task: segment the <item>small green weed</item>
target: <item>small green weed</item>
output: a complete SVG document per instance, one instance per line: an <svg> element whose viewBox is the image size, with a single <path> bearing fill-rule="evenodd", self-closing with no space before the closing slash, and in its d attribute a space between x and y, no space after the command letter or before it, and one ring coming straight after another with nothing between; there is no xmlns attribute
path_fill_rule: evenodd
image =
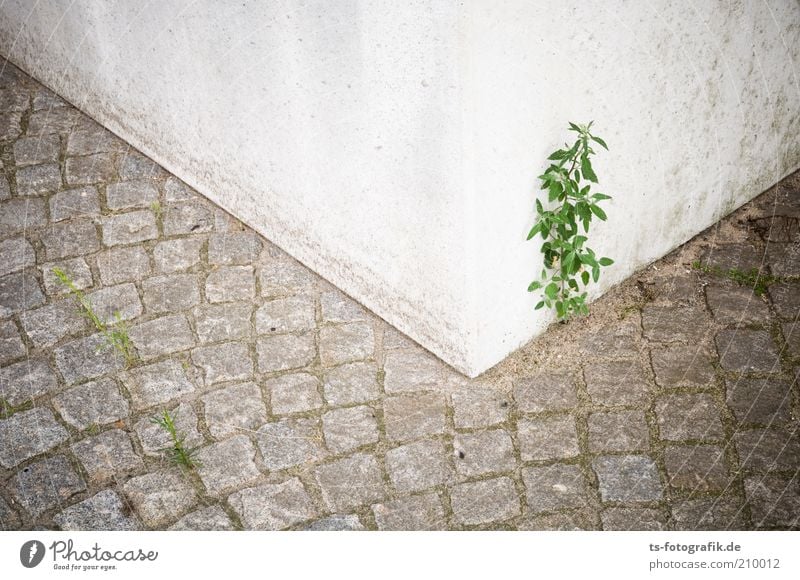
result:
<svg viewBox="0 0 800 580"><path fill-rule="evenodd" d="M150 204L150 208L154 213L156 217L156 219L160 219L163 213L163 208L160 203L159 201L155 201Z"/></svg>
<svg viewBox="0 0 800 580"><path fill-rule="evenodd" d="M172 441L172 447L163 449L172 463L187 469L193 469L203 466L200 462L194 458L195 450L187 449L184 445L185 437L178 434L175 426L174 419L167 410L164 410L160 416L151 418L151 422L158 425L168 433Z"/></svg>
<svg viewBox="0 0 800 580"><path fill-rule="evenodd" d="M765 273L761 273L755 268L745 271L735 268L725 269L695 261L691 265L695 269L708 274L729 279L735 282L741 286L751 288L756 296L761 296L765 294L769 286L777 282L785 281L780 277L775 277Z"/></svg>
<svg viewBox="0 0 800 580"><path fill-rule="evenodd" d="M114 322L109 325L105 324L94 311L90 302L86 296L75 284L65 272L58 268L53 268L53 272L62 284L68 288L70 293L77 301L81 308L81 312L107 340L103 346L111 346L124 357L127 367L136 361L132 343L129 337L127 325L122 319L119 311L114 313Z"/></svg>
<svg viewBox="0 0 800 580"><path fill-rule="evenodd" d="M572 146L568 144L552 153L547 159L554 161L539 178L543 181L541 189L548 191L548 203L559 202L553 209L546 210L540 200L536 200L537 220L527 236L528 241L538 234L544 241L540 249L544 255L544 268L539 279L529 284L528 291L543 290L542 300L536 306L536 310L543 307L554 308L559 319L566 322L572 316L589 314L586 302L587 292L580 290L579 281L585 287L599 279L601 269L614 263L609 257L597 257L594 251L586 245L587 235L579 235L579 226L582 225L584 234L588 234L590 224L595 216L604 222L608 218L598 203L612 198L602 193L590 194L591 184L599 182L589 158L596 152L592 149L592 142L609 149L603 139L591 134L591 122L587 125L569 124L569 130L578 133L578 137ZM582 178L590 183L582 184Z"/></svg>

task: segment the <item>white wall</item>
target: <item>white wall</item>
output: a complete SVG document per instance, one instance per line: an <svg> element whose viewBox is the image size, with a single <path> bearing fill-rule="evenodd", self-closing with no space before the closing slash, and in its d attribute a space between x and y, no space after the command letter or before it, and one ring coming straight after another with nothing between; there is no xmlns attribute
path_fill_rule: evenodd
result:
<svg viewBox="0 0 800 580"><path fill-rule="evenodd" d="M595 163L603 188L616 199L609 205L609 222L598 227L592 245L617 261L602 281L602 290L675 247L800 165L800 8L795 0L693 2L417 1L162 2L55 0L45 3L9 0L0 5L0 52L454 366L471 375L482 372L543 329L552 317L532 310L536 298L525 289L542 262L535 243L524 243L545 156L566 138L565 122L592 120L612 149Z"/></svg>

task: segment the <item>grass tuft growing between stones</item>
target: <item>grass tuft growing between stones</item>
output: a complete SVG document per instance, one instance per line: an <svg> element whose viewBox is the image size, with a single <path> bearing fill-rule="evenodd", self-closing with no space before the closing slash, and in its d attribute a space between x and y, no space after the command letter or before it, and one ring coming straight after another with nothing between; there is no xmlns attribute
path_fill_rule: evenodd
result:
<svg viewBox="0 0 800 580"><path fill-rule="evenodd" d="M186 469L194 469L202 466L201 462L194 458L195 450L184 447L185 436L178 434L173 418L167 410L164 410L160 416L151 418L151 422L159 426L168 433L172 441L172 446L164 449L169 460L174 464Z"/></svg>
<svg viewBox="0 0 800 580"><path fill-rule="evenodd" d="M693 268L702 272L708 274L729 279L741 286L751 288L756 296L761 296L765 294L769 286L777 282L785 281L785 279L760 272L755 268L745 271L735 268L725 269L696 261L691 264Z"/></svg>
<svg viewBox="0 0 800 580"><path fill-rule="evenodd" d="M81 308L81 312L105 338L107 342L102 346L111 346L123 357L127 367L131 366L136 360L135 354L132 343L129 337L127 325L122 319L119 311L114 313L114 322L109 325L105 324L94 311L90 302L86 296L75 284L64 271L58 268L53 268L53 272L60 282L69 289L70 294L76 299Z"/></svg>

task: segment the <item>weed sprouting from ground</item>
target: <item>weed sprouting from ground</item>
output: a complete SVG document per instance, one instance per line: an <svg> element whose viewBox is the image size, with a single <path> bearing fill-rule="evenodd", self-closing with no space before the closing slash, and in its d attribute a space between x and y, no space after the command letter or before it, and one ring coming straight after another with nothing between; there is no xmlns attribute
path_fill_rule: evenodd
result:
<svg viewBox="0 0 800 580"><path fill-rule="evenodd" d="M168 433L172 441L172 446L165 449L168 459L174 464L187 469L194 469L202 466L202 464L194 458L195 450L187 449L184 444L185 437L178 433L173 418L167 410L164 410L160 416L151 418L151 422L159 426Z"/></svg>
<svg viewBox="0 0 800 580"><path fill-rule="evenodd" d="M707 274L729 279L741 286L751 288L756 296L761 296L765 294L769 286L777 282L785 281L785 279L760 272L755 268L745 271L735 268L725 269L696 261L691 264L693 268Z"/></svg>

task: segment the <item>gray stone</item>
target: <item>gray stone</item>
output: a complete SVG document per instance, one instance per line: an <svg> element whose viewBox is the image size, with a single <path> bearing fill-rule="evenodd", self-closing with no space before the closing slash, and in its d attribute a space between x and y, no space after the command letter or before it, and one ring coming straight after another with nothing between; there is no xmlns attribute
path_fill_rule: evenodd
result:
<svg viewBox="0 0 800 580"><path fill-rule="evenodd" d="M796 320L800 313L800 285L796 282L785 282L783 283L774 284L769 287L769 294L776 311L780 317L787 319ZM2 231L2 222L0 222L0 231Z"/></svg>
<svg viewBox="0 0 800 580"><path fill-rule="evenodd" d="M54 273L53 270L57 268L64 272L72 282L77 289L82 290L93 286L93 278L90 269L83 258L76 258L47 264L41 266L42 276L46 293L53 296L68 294L71 290L62 283Z"/></svg>
<svg viewBox="0 0 800 580"><path fill-rule="evenodd" d="M642 455L627 455L625 456L600 456L595 458L592 463L594 470L598 477L600 494L603 501L635 502L640 501L656 501L661 499L663 494L661 482L656 465L649 457Z"/></svg>
<svg viewBox="0 0 800 580"><path fill-rule="evenodd" d="M783 471L796 472L800 466L800 441L797 437L797 427L788 431L776 429L760 429L735 433L734 438L741 465L744 469L767 471Z"/></svg>
<svg viewBox="0 0 800 580"><path fill-rule="evenodd" d="M11 84L10 88L0 89L0 109L3 113L14 112L22 112L27 110L29 106L30 96L27 90L23 89L19 81ZM2 64L5 68L6 63Z"/></svg>
<svg viewBox="0 0 800 580"><path fill-rule="evenodd" d="M658 398L655 408L661 439L671 441L694 440L717 440L722 438L724 434L718 410L712 397L708 394L668 394Z"/></svg>
<svg viewBox="0 0 800 580"><path fill-rule="evenodd" d="M238 488L251 484L261 476L254 462L255 450L249 439L244 435L238 435L203 448L197 453L196 457L200 465L197 472L209 495L216 497L224 496Z"/></svg>
<svg viewBox="0 0 800 580"><path fill-rule="evenodd" d="M19 470L11 480L11 489L17 502L34 518L53 508L62 506L65 501L73 495L86 489L85 484L63 455L58 455L51 458L45 459Z"/></svg>
<svg viewBox="0 0 800 580"><path fill-rule="evenodd" d="M293 335L282 335L263 337L257 341L258 364L259 372L272 372L304 367L310 364L316 356L316 351L313 333L308 333L297 336Z"/></svg>
<svg viewBox="0 0 800 580"><path fill-rule="evenodd" d="M19 111L15 113L5 114L0 114L0 143L10 142L17 138L22 133L21 123L22 115Z"/></svg>
<svg viewBox="0 0 800 580"><path fill-rule="evenodd" d="M181 472L175 469L167 469L145 474L132 478L123 485L124 492L145 525L152 528L162 528L187 512L196 504L197 498L192 486Z"/></svg>
<svg viewBox="0 0 800 580"><path fill-rule="evenodd" d="M186 515L169 528L170 531L227 531L235 529L230 519L221 507L216 505L200 509Z"/></svg>
<svg viewBox="0 0 800 580"><path fill-rule="evenodd" d="M42 198L14 198L0 202L0 237L4 237L16 234L43 225L47 223L46 210L46 200Z"/></svg>
<svg viewBox="0 0 800 580"><path fill-rule="evenodd" d="M750 507L753 525L757 529L775 527L786 529L795 529L800 523L800 486L796 477L788 478L767 475L747 478L744 484L746 497Z"/></svg>
<svg viewBox="0 0 800 580"><path fill-rule="evenodd" d="M517 529L531 531L579 531L598 530L597 517L593 510L587 508L585 509L573 510L561 513L557 513L545 515L530 516L517 525Z"/></svg>
<svg viewBox="0 0 800 580"><path fill-rule="evenodd" d="M142 360L147 360L187 349L194 345L194 338L185 316L180 314L172 316L166 316L132 327L129 332L130 338L136 348L137 352Z"/></svg>
<svg viewBox="0 0 800 580"><path fill-rule="evenodd" d="M207 300L212 303L231 302L246 300L252 300L255 296L255 285L254 270L252 266L226 266L219 268L208 275L205 285L205 292Z"/></svg>
<svg viewBox="0 0 800 580"><path fill-rule="evenodd" d="M167 449L172 447L173 443L168 432L154 422L155 418L160 418L160 414L145 417L136 423L134 428L146 456L159 456ZM183 443L186 448L191 450L202 444L204 440L197 428L197 416L189 403L182 403L176 408L170 411L178 436L183 438Z"/></svg>
<svg viewBox="0 0 800 580"><path fill-rule="evenodd" d="M255 319L256 331L260 334L299 332L313 330L316 325L314 300L310 297L299 296L295 297L280 298L267 302L256 310Z"/></svg>
<svg viewBox="0 0 800 580"><path fill-rule="evenodd" d="M61 148L61 143L57 135L44 135L40 137L23 137L19 139L14 144L14 163L19 167L23 167L26 165L37 165L41 163L58 163L58 155Z"/></svg>
<svg viewBox="0 0 800 580"><path fill-rule="evenodd" d="M246 226L221 208L216 208L214 212L214 231L218 233L239 233L245 230Z"/></svg>
<svg viewBox="0 0 800 580"><path fill-rule="evenodd" d="M335 454L346 452L367 445L375 443L380 439L374 410L367 406L358 406L349 408L337 409L328 412L322 417L324 433L328 448Z"/></svg>
<svg viewBox="0 0 800 580"><path fill-rule="evenodd" d="M166 273L171 273L186 270L200 263L200 250L204 242L203 238L192 237L190 238L182 238L160 242L156 246L153 251L156 267L159 272Z"/></svg>
<svg viewBox="0 0 800 580"><path fill-rule="evenodd" d="M32 268L35 265L36 259L34 248L25 238L19 237L0 241L0 276L20 270Z"/></svg>
<svg viewBox="0 0 800 580"><path fill-rule="evenodd" d="M341 515L337 514L316 521L303 528L306 531L362 531L365 529L357 516L353 514L347 515Z"/></svg>
<svg viewBox="0 0 800 580"><path fill-rule="evenodd" d="M205 382L207 386L216 383L228 381L245 380L251 378L253 374L253 363L247 343L229 342L213 345L200 347L193 349L191 354L193 363L203 369L205 376Z"/></svg>
<svg viewBox="0 0 800 580"><path fill-rule="evenodd" d="M157 238L158 230L154 215L150 210L139 210L120 214L105 216L102 222L102 233L104 245L111 246L136 243Z"/></svg>
<svg viewBox="0 0 800 580"><path fill-rule="evenodd" d="M786 342L786 350L791 357L800 358L800 323L793 322L782 323L782 329Z"/></svg>
<svg viewBox="0 0 800 580"><path fill-rule="evenodd" d="M108 207L113 210L150 207L159 200L159 192L155 185L151 181L145 180L130 180L109 184L106 189L106 197Z"/></svg>
<svg viewBox="0 0 800 580"><path fill-rule="evenodd" d="M448 482L451 478L451 469L447 460L447 453L443 442L435 440L425 440L408 444L389 450L386 454L386 465L390 479L396 490L400 493L419 491Z"/></svg>
<svg viewBox="0 0 800 580"><path fill-rule="evenodd" d="M733 498L715 497L711 498L690 499L678 502L671 507L674 525L677 530L694 530L701 531L712 530L725 531L746 529L742 502Z"/></svg>
<svg viewBox="0 0 800 580"><path fill-rule="evenodd" d="M800 275L800 268L797 263L800 263L800 243L795 242L790 244L768 244L767 255L772 273L776 276L781 277L796 277Z"/></svg>
<svg viewBox="0 0 800 580"><path fill-rule="evenodd" d="M279 484L266 484L251 488L244 489L229 496L228 501L231 506L240 516L247 529L256 530L281 530L302 522L312 519L318 514L311 499L298 478L293 478Z"/></svg>
<svg viewBox="0 0 800 580"><path fill-rule="evenodd" d="M17 194L21 196L40 195L54 192L61 188L61 174L57 162L48 164L36 165L18 168L16 172Z"/></svg>
<svg viewBox="0 0 800 580"><path fill-rule="evenodd" d="M98 333L91 336L70 342L54 350L56 364L68 385L85 380L94 378L123 369L125 365L125 360L108 342L106 337Z"/></svg>
<svg viewBox="0 0 800 580"><path fill-rule="evenodd" d="M664 451L664 461L667 472L668 483L672 488L679 489L696 494L711 491L722 491L730 485L730 479L727 468L723 450L720 446L704 445L689 447L668 446Z"/></svg>
<svg viewBox="0 0 800 580"><path fill-rule="evenodd" d="M533 376L523 378L514 382L514 397L519 411L527 413L538 413L548 411L558 411L569 410L577 406L577 394L576 379L573 374L563 371L545 371Z"/></svg>
<svg viewBox="0 0 800 580"><path fill-rule="evenodd" d="M197 276L193 274L171 274L173 275L160 276L147 279L142 284L144 295L144 302L147 312L171 314L176 311L188 309L200 303L200 294Z"/></svg>
<svg viewBox="0 0 800 580"><path fill-rule="evenodd" d="M134 451L128 433L119 429L112 429L80 441L71 446L73 452L85 470L91 484L104 484L140 470L144 467L142 460Z"/></svg>
<svg viewBox="0 0 800 580"><path fill-rule="evenodd" d="M289 375L284 375L264 382L264 387L270 395L272 410L276 415L284 415L288 413L300 413L320 408L322 404L322 399L319 395L319 379L306 373L297 373Z"/></svg>
<svg viewBox="0 0 800 580"><path fill-rule="evenodd" d="M130 320L139 316L142 312L142 307L136 287L131 283L127 283L104 288L91 293L86 296L91 305L93 311L104 324L111 325L118 321Z"/></svg>
<svg viewBox="0 0 800 580"><path fill-rule="evenodd" d="M647 305L642 310L642 323L644 335L648 340L656 342L688 342L695 345L710 333L710 326L703 311L691 306L685 307L670 305L663 306L659 305Z"/></svg>
<svg viewBox="0 0 800 580"><path fill-rule="evenodd" d="M2 497L0 497L0 531L11 531L20 529L21 524L18 516L14 510L10 507Z"/></svg>
<svg viewBox="0 0 800 580"><path fill-rule="evenodd" d="M465 483L454 486L451 490L451 503L455 522L466 525L477 525L503 522L521 514L519 499L513 482L508 476L471 483Z"/></svg>
<svg viewBox="0 0 800 580"><path fill-rule="evenodd" d="M386 531L409 531L440 530L448 528L441 500L435 492L424 494L402 498L390 502L373 505L372 509L378 529Z"/></svg>
<svg viewBox="0 0 800 580"><path fill-rule="evenodd" d="M217 305L201 305L194 310L195 326L200 342L205 343L240 339L249 337L251 328L250 320L253 306L247 302L242 303L228 303Z"/></svg>
<svg viewBox="0 0 800 580"><path fill-rule="evenodd" d="M166 208L163 218L163 227L165 236L169 236L189 234L196 234L208 232L212 230L214 225L213 214L209 209L199 203L171 205Z"/></svg>
<svg viewBox="0 0 800 580"><path fill-rule="evenodd" d="M610 405L635 405L645 403L651 398L653 390L639 362L635 360L624 360L626 361L593 362L584 368L584 375L589 395L595 404Z"/></svg>
<svg viewBox="0 0 800 580"><path fill-rule="evenodd" d="M387 325L384 329L383 342L383 349L409 349L418 348L415 342L411 339L393 327Z"/></svg>
<svg viewBox="0 0 800 580"><path fill-rule="evenodd" d="M159 179L166 175L166 172L155 162L138 152L129 148L122 157L118 159L118 171L120 178L125 180L146 179Z"/></svg>
<svg viewBox="0 0 800 580"><path fill-rule="evenodd" d="M614 358L635 357L639 352L635 337L641 333L638 315L629 315L623 320L612 326L604 325L598 329L578 335L576 342L580 354L596 357L600 354L605 357Z"/></svg>
<svg viewBox="0 0 800 580"><path fill-rule="evenodd" d="M129 515L128 510L119 497L113 490L106 489L83 501L67 508L54 517L54 522L64 531L110 531L114 530L125 531L133 531L141 529L141 524L133 516Z"/></svg>
<svg viewBox="0 0 800 580"><path fill-rule="evenodd" d="M258 258L262 248L261 238L255 232L246 231L232 233L214 234L209 238L208 253L208 262L212 265L248 265Z"/></svg>
<svg viewBox="0 0 800 580"><path fill-rule="evenodd" d="M324 375L324 395L329 404L336 406L367 402L378 398L380 394L377 378L377 369L374 363L366 362L358 362L345 365L326 371Z"/></svg>
<svg viewBox="0 0 800 580"><path fill-rule="evenodd" d="M0 201L9 199L11 196L11 190L8 181L4 176L0 175ZM2 228L2 222L0 222L0 228ZM0 170L2 167L0 164Z"/></svg>
<svg viewBox="0 0 800 580"><path fill-rule="evenodd" d="M165 194L167 202L186 201L197 199L199 196L193 189L177 178L173 176L169 176L166 181L164 187Z"/></svg>
<svg viewBox="0 0 800 580"><path fill-rule="evenodd" d="M715 375L711 357L704 348L693 345L686 346L674 346L661 350L652 350L651 355L656 381L661 387L668 388L683 386L692 387L705 387L713 384Z"/></svg>
<svg viewBox="0 0 800 580"><path fill-rule="evenodd" d="M10 320L0 321L0 365L4 365L12 361L25 355L27 351L15 324ZM0 379L0 384L2 384L2 379Z"/></svg>
<svg viewBox="0 0 800 580"><path fill-rule="evenodd" d="M112 156L108 154L103 153L81 157L71 157L66 160L65 169L66 183L71 186L86 185L98 183L103 183L112 180L115 174L115 169Z"/></svg>
<svg viewBox="0 0 800 580"><path fill-rule="evenodd" d="M556 464L547 466L526 468L522 470L522 476L525 487L529 512L541 513L554 511L567 508L581 508L590 503L589 492L584 475L577 465Z"/></svg>
<svg viewBox="0 0 800 580"><path fill-rule="evenodd" d="M85 186L62 191L52 196L49 201L51 220L55 222L78 217L88 217L100 215L99 195L95 186Z"/></svg>
<svg viewBox="0 0 800 580"><path fill-rule="evenodd" d="M495 429L474 433L457 435L454 439L455 461L456 470L459 474L469 477L493 473L512 471L516 464L512 439L506 431L499 429Z"/></svg>
<svg viewBox="0 0 800 580"><path fill-rule="evenodd" d="M430 393L421 393L412 395L403 395L388 397L383 400L385 429L388 439L394 441L403 441L420 438L424 436L444 433L445 427L445 401L443 395Z"/></svg>
<svg viewBox="0 0 800 580"><path fill-rule="evenodd" d="M80 113L79 111L71 107L64 106L46 110L40 110L31 114L29 119L27 132L28 136L37 137L54 134L67 133L73 126Z"/></svg>
<svg viewBox="0 0 800 580"><path fill-rule="evenodd" d="M343 511L382 500L385 494L381 472L378 462L373 456L362 454L356 454L315 468L315 480L321 490L323 500L330 511Z"/></svg>
<svg viewBox="0 0 800 580"><path fill-rule="evenodd" d="M264 460L265 467L273 471L278 471L286 468L317 461L325 457L326 453L323 448L323 440L317 419L284 419L264 425L257 433L256 440Z"/></svg>
<svg viewBox="0 0 800 580"><path fill-rule="evenodd" d="M558 415L549 417L530 419L519 419L518 424L518 439L522 461L539 460L563 459L577 456L579 452L577 434L574 417L567 415Z"/></svg>
<svg viewBox="0 0 800 580"><path fill-rule="evenodd" d="M763 323L769 319L769 310L763 298L756 296L752 289L726 285L709 285L706 290L707 301L713 313L715 320L723 324L744 324Z"/></svg>
<svg viewBox="0 0 800 580"><path fill-rule="evenodd" d="M29 358L22 361L0 369L0 398L12 406L17 406L38 396L55 391L59 387L56 376L46 359Z"/></svg>
<svg viewBox="0 0 800 580"><path fill-rule="evenodd" d="M49 410L42 408L35 408L30 410L18 412L5 420L0 420L0 465L7 468L14 467L24 461L51 449L67 440L69 436L66 430L55 419Z"/></svg>
<svg viewBox="0 0 800 580"><path fill-rule="evenodd" d="M603 530L614 531L661 531L667 529L666 519L663 513L659 510L651 508L637 508L616 507L605 510L602 514Z"/></svg>
<svg viewBox="0 0 800 580"><path fill-rule="evenodd" d="M772 377L764 379L746 378L742 377L734 380L726 378L727 404L732 410L737 420L743 423L751 423L768 424L784 422L790 420L791 386L787 381Z"/></svg>
<svg viewBox="0 0 800 580"><path fill-rule="evenodd" d="M181 397L194 391L194 387L179 363L173 359L135 368L123 374L122 379L131 396L135 411L158 405L164 405L177 398Z"/></svg>
<svg viewBox="0 0 800 580"><path fill-rule="evenodd" d="M79 430L83 430L89 427L106 425L127 417L129 410L129 405L121 394L115 381L109 378L104 378L74 387L60 394L53 398L53 403L56 410L67 423Z"/></svg>
<svg viewBox="0 0 800 580"><path fill-rule="evenodd" d="M779 353L768 331L752 330L723 330L716 335L716 343L720 358L720 365L726 370L740 372L775 372L780 370L780 364Z"/></svg>
<svg viewBox="0 0 800 580"><path fill-rule="evenodd" d="M67 257L79 256L92 253L101 248L94 223L89 219L83 218L50 225L42 233L40 238L44 246L47 260L55 260Z"/></svg>
<svg viewBox="0 0 800 580"><path fill-rule="evenodd" d="M144 248L137 246L116 248L102 252L97 256L97 264L101 279L104 284L109 285L132 281L139 281L150 275L151 271L149 258Z"/></svg>
<svg viewBox="0 0 800 580"><path fill-rule="evenodd" d="M366 321L370 319L369 313L359 304L339 291L323 292L320 297L322 320L326 322L338 323L342 323Z"/></svg>
<svg viewBox="0 0 800 580"><path fill-rule="evenodd" d="M122 150L126 147L123 142L110 132L97 123L83 116L81 116L76 123L68 135L66 151L67 155L88 155L98 153L110 152Z"/></svg>
<svg viewBox="0 0 800 580"><path fill-rule="evenodd" d="M0 278L0 318L4 318L23 311L31 309L44 303L45 299L42 293L38 283L34 276L26 272L17 272Z"/></svg>
<svg viewBox="0 0 800 580"><path fill-rule="evenodd" d="M734 268L745 272L755 269L757 270L763 266L763 252L759 251L751 243L731 243L712 246L706 249L703 253L701 264L727 272Z"/></svg>
<svg viewBox="0 0 800 580"><path fill-rule="evenodd" d="M315 289L315 278L313 273L296 261L288 259L282 259L272 260L263 265L258 272L259 286L261 290L261 295L265 297L277 297L313 293Z"/></svg>
<svg viewBox="0 0 800 580"><path fill-rule="evenodd" d="M371 325L366 323L353 323L348 324L324 327L320 329L320 358L324 366L333 366L344 363L351 362L372 357L374 352L374 333Z"/></svg>
<svg viewBox="0 0 800 580"><path fill-rule="evenodd" d="M451 393L451 401L454 413L453 419L456 428L476 428L492 426L506 421L511 406L510 397L506 394L485 388L473 388Z"/></svg>
<svg viewBox="0 0 800 580"><path fill-rule="evenodd" d="M442 381L443 366L441 362L425 351L418 349L413 351L392 351L386 353L386 359L383 366L386 374L383 382L386 393L397 393L405 391L415 391L436 388Z"/></svg>
<svg viewBox="0 0 800 580"><path fill-rule="evenodd" d="M256 384L251 382L232 386L209 394L203 397L206 423L211 434L218 439L237 432L241 430L254 431L267 421L266 408L261 395L261 391Z"/></svg>
<svg viewBox="0 0 800 580"><path fill-rule="evenodd" d="M639 451L646 450L649 445L649 431L643 411L628 411L593 413L588 417L589 441L589 450L596 453L623 451Z"/></svg>

